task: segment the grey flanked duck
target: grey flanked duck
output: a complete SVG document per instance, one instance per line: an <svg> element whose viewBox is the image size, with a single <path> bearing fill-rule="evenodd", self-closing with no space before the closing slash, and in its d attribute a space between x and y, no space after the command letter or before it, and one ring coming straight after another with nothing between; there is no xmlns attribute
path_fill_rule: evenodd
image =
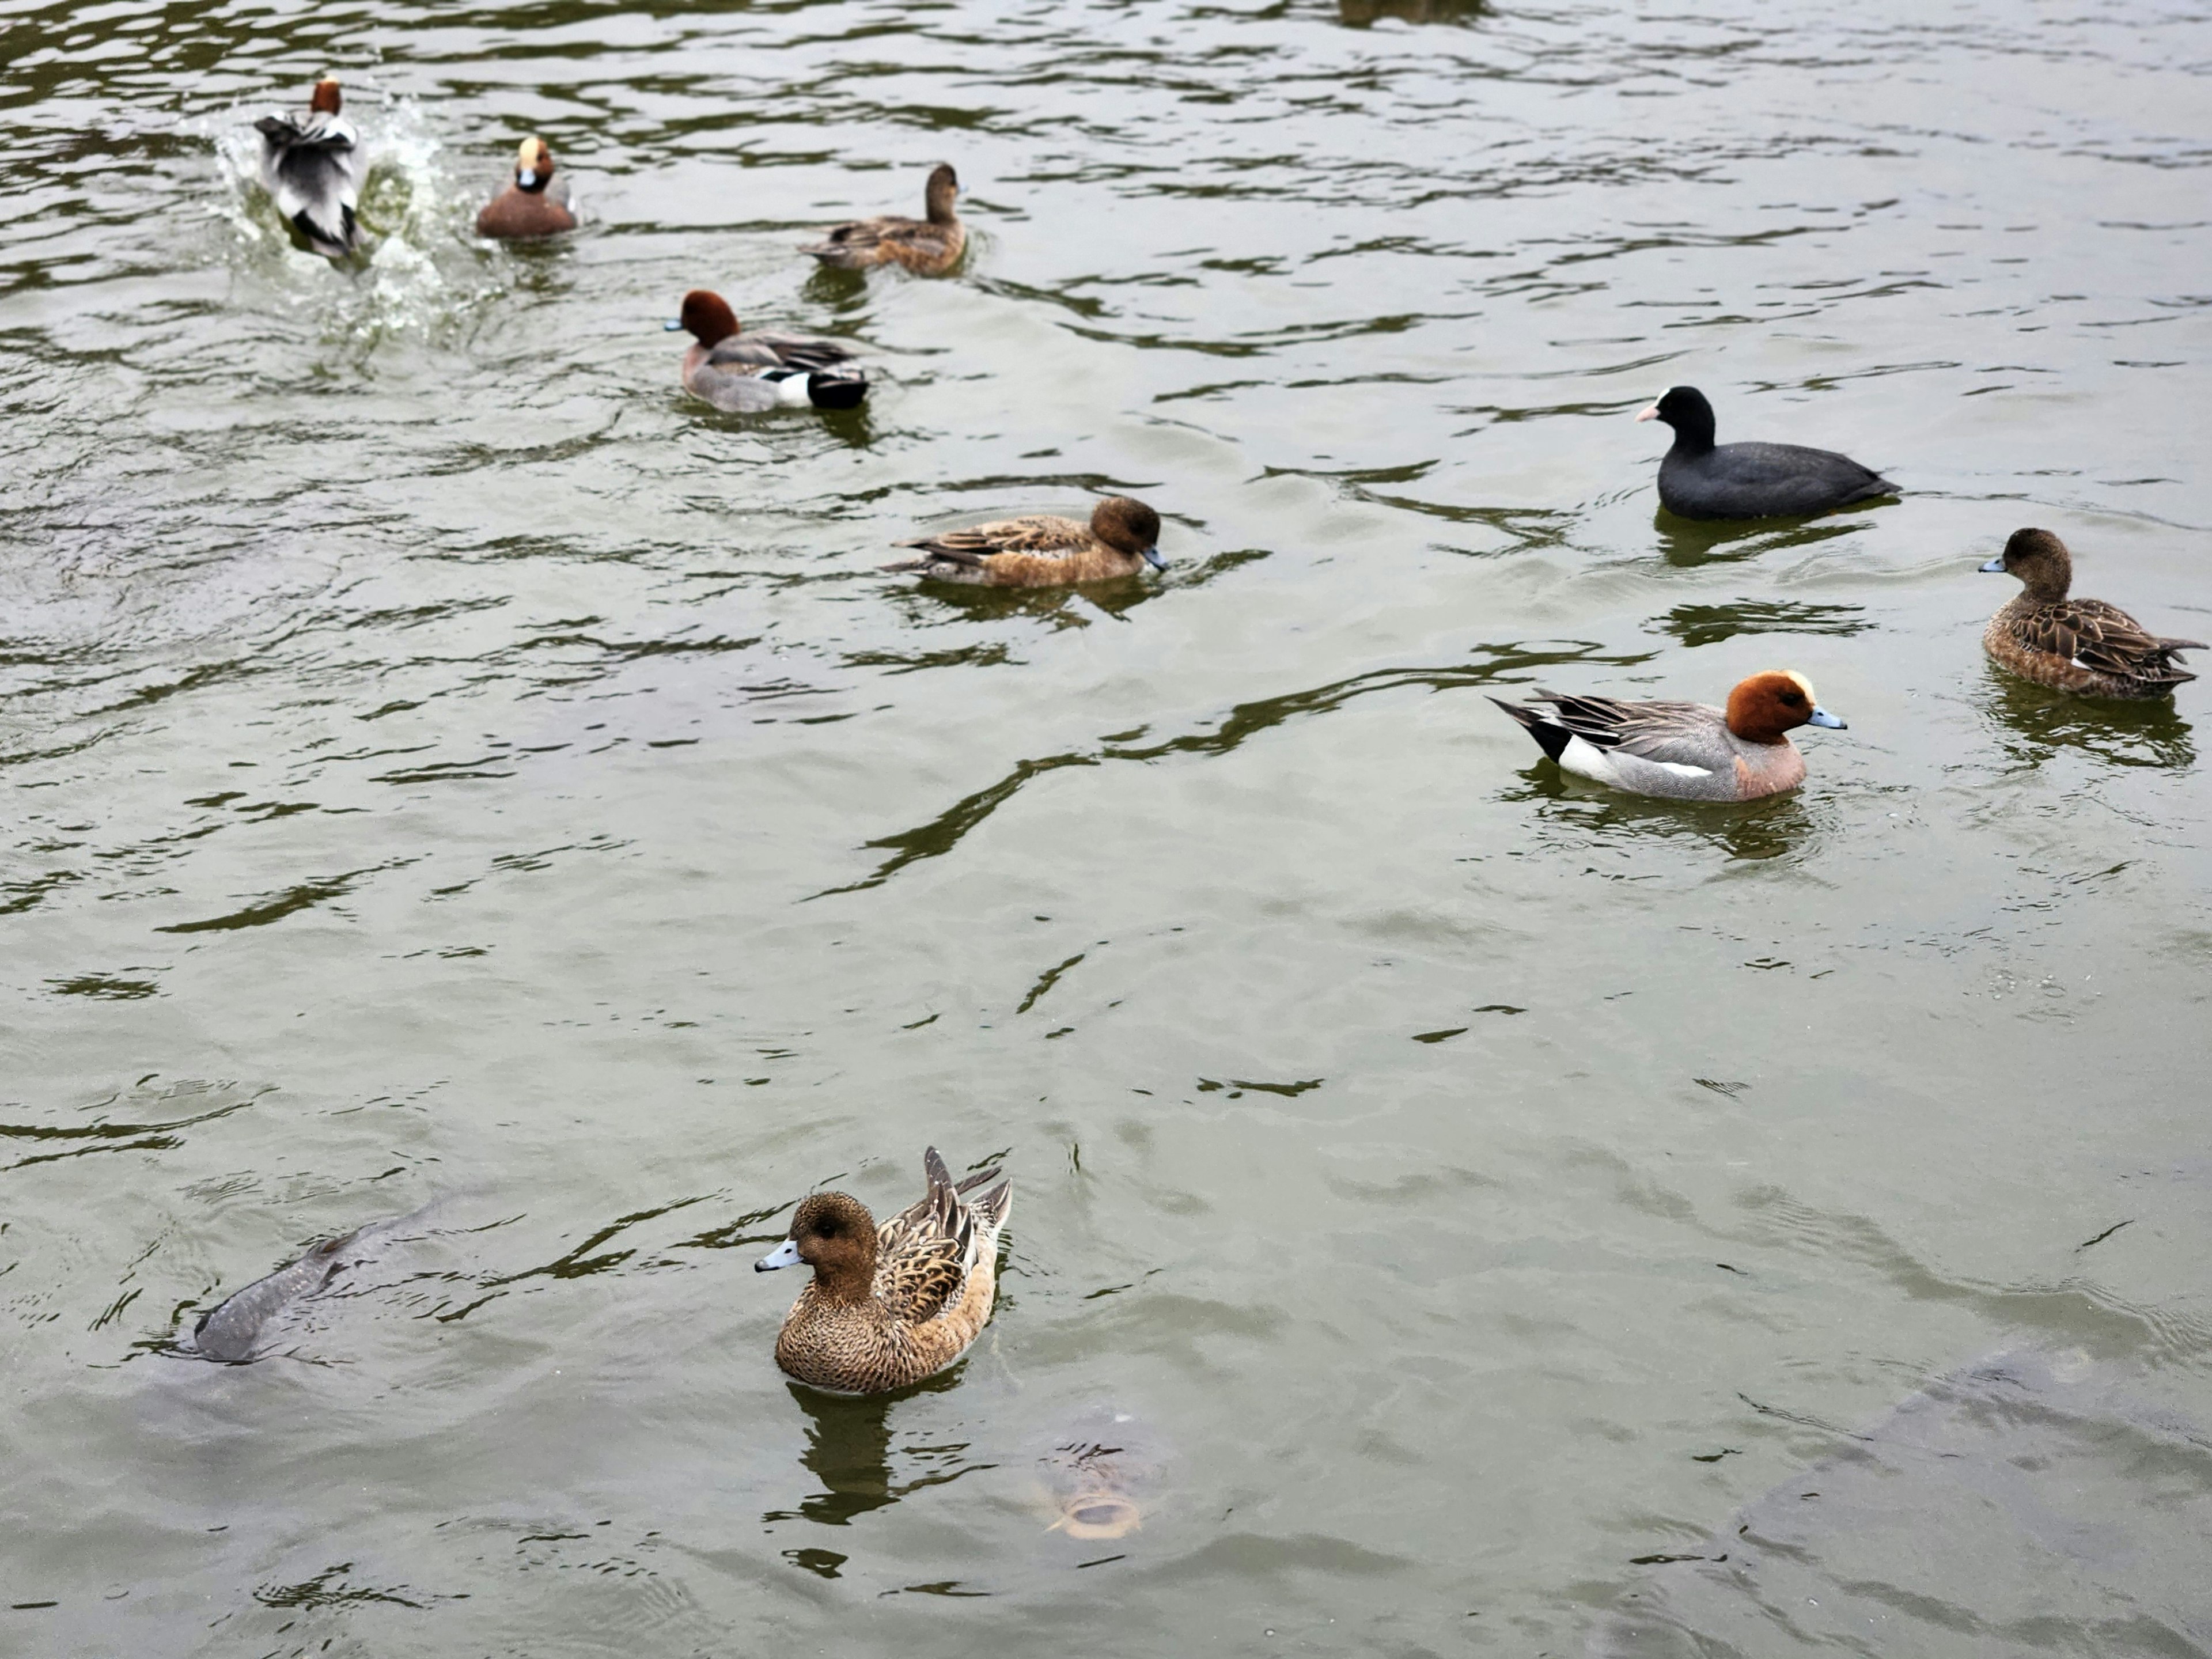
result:
<svg viewBox="0 0 2212 1659"><path fill-rule="evenodd" d="M1157 550L1161 523L1154 509L1132 498L1111 495L1097 503L1088 525L1066 517L1040 515L988 522L896 544L921 550L923 556L883 566L882 569L950 582L999 586L1048 586L1116 579L1138 574L1146 565L1164 570L1166 562Z"/></svg>
<svg viewBox="0 0 2212 1659"><path fill-rule="evenodd" d="M811 1194L797 1206L784 1243L755 1263L757 1272L806 1264L815 1273L785 1318L774 1350L779 1368L799 1382L830 1394L869 1395L905 1387L944 1370L962 1357L989 1318L994 1300L996 1246L1011 1207L1011 1186L994 1168L955 1183L934 1147L925 1151L926 1194L920 1201L878 1226L860 1200L839 1191Z"/></svg>
<svg viewBox="0 0 2212 1659"><path fill-rule="evenodd" d="M1793 672L1769 670L1744 678L1731 691L1725 709L1687 702L1629 702L1606 697L1539 692L1527 706L1491 699L1523 726L1563 770L1632 793L1670 799L1746 801L1796 788L1805 777L1804 757L1785 734L1802 724L1844 730L1846 723L1820 707L1808 681Z"/></svg>
<svg viewBox="0 0 2212 1659"><path fill-rule="evenodd" d="M1982 637L1985 651L1997 664L2022 678L2068 692L2105 697L2140 699L2166 696L2179 684L2197 678L2179 665L2179 652L2208 647L2201 641L2154 635L2118 607L2100 600L2069 597L2072 573L2069 550L2057 535L2036 527L2014 532L2001 555L1978 567L1984 574L2012 574L2024 583L2024 591L1993 616Z"/></svg>
<svg viewBox="0 0 2212 1659"><path fill-rule="evenodd" d="M306 117L270 116L254 123L263 140L261 179L283 218L313 252L335 259L352 253L358 240L357 208L366 165L355 127L343 117L341 88L334 78L316 82Z"/></svg>
<svg viewBox="0 0 2212 1659"><path fill-rule="evenodd" d="M834 341L763 329L741 335L738 319L726 301L712 291L693 290L684 295L679 318L665 324L668 331L688 330L696 343L686 351L681 371L684 384L691 392L729 413L759 413L780 408L851 409L865 398L866 376L848 363L849 351Z"/></svg>
<svg viewBox="0 0 2212 1659"><path fill-rule="evenodd" d="M926 187L926 217L920 221L892 215L846 222L830 228L819 242L802 246L800 251L829 265L854 270L894 263L919 276L933 276L946 274L957 264L965 249L965 230L953 207L959 188L957 174L949 164L939 164L930 174Z"/></svg>
<svg viewBox="0 0 2212 1659"><path fill-rule="evenodd" d="M550 148L541 137L531 137L520 142L511 184L481 210L475 223L477 234L489 239L520 240L549 236L574 229L577 222L570 206L553 187L555 167Z"/></svg>
<svg viewBox="0 0 2212 1659"><path fill-rule="evenodd" d="M1674 386L1636 416L1638 422L1657 419L1674 429L1674 441L1661 464L1657 483L1662 503L1671 514L1699 520L1734 520L1817 514L1897 493L1893 483L1841 453L1796 445L1752 442L1717 445L1715 413L1703 393L1692 386Z"/></svg>

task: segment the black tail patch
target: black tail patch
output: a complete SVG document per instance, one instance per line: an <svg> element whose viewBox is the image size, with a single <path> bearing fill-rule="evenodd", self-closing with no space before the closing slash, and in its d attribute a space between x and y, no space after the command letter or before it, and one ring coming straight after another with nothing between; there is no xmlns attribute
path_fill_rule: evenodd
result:
<svg viewBox="0 0 2212 1659"><path fill-rule="evenodd" d="M1540 745L1547 757L1556 763L1575 733L1549 719L1535 707L1513 704L1492 696L1492 701L1523 726Z"/></svg>
<svg viewBox="0 0 2212 1659"><path fill-rule="evenodd" d="M808 388L810 401L817 408L827 410L847 410L859 407L865 398L866 385L864 376L857 373L832 375L817 370L810 378Z"/></svg>

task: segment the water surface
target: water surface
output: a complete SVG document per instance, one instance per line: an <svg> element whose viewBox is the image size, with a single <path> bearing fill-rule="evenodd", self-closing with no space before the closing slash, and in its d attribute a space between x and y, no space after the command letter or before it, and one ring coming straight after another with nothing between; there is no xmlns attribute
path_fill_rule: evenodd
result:
<svg viewBox="0 0 2212 1659"><path fill-rule="evenodd" d="M1996 1350L2080 1352L2175 1421L2212 1424L2204 968L2212 934L2197 684L2143 708L2079 704L1998 677L1977 635L2010 587L1973 568L2029 522L2074 544L2085 585L2167 632L2212 637L2201 391L2212 354L2212 15L2189 3L1691 7L1412 3L369 7L18 5L0 26L0 712L9 990L0 1181L3 1647L33 1653L1105 1652L1575 1653L1641 1578L1926 1382ZM1017 1194L998 1316L961 1371L891 1401L830 1402L786 1387L769 1354L792 1284L749 1269L816 1182L902 1206L933 1141L957 1170L1003 1155ZM1804 672L1852 729L1810 734L1805 790L1741 810L1640 804L1561 779L1486 698L1535 686L1708 698L1769 665ZM965 514L1082 508L1114 488L1163 512L1167 577L1085 593L948 597L875 574L892 540ZM1900 501L1799 526L1693 526L1658 514L1645 401L1676 380L1713 396L1723 433L1840 447L1900 481ZM1961 1547L1897 1587L1886 1652L2186 1651L2183 1625L2083 1571L2001 1595ZM878 378L865 412L742 422L685 399L659 320L702 283L752 319L846 337ZM248 123L330 68L380 158L364 210L382 240L356 270L295 252L244 173ZM171 1352L200 1313L323 1238L438 1200L437 1222L331 1284L270 1358L220 1368ZM1105 1400L1172 1446L1134 1534L1086 1547L1039 1516L1036 1450ZM937 160L959 167L977 249L953 282L816 274L794 245L854 211L912 210ZM526 131L549 138L588 219L562 246L486 247L468 229ZM2112 1528L2203 1514L2187 1436L2087 1441ZM1816 1627L1773 1619L1764 1652L1810 1650Z"/></svg>

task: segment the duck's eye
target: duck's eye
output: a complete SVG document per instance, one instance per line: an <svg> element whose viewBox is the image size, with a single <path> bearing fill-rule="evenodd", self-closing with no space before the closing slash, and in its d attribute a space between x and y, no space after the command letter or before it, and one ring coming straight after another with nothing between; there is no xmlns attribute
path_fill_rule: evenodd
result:
<svg viewBox="0 0 2212 1659"><path fill-rule="evenodd" d="M1802 693L1793 690L1787 690L1781 694L1781 701L1790 705L1802 705L1805 700Z"/></svg>

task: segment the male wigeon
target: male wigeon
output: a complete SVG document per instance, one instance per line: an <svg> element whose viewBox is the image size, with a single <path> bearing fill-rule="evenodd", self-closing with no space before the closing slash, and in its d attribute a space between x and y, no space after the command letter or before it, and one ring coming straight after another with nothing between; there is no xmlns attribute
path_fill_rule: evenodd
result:
<svg viewBox="0 0 2212 1659"><path fill-rule="evenodd" d="M934 1147L925 1151L926 1194L916 1204L878 1227L860 1201L839 1191L811 1194L797 1206L785 1242L755 1264L757 1272L806 1264L815 1273L783 1321L775 1349L777 1364L794 1379L827 1393L872 1395L917 1382L958 1360L988 1321L994 1302L996 1243L1011 1209L1011 1188L995 1168L955 1184ZM963 1196L994 1181L999 1184L975 1198Z"/></svg>
<svg viewBox="0 0 2212 1659"><path fill-rule="evenodd" d="M1669 512L1691 519L1720 520L1812 515L1897 493L1893 483L1841 453L1794 445L1747 441L1717 447L1715 413L1704 394L1692 386L1674 386L1635 416L1638 422L1658 419L1674 428L1674 441L1661 464L1657 483L1662 503Z"/></svg>
<svg viewBox="0 0 2212 1659"><path fill-rule="evenodd" d="M800 250L827 264L854 270L894 262L917 275L933 276L947 273L958 263L965 248L965 231L953 208L959 186L953 167L939 163L930 174L926 188L926 219L918 221L893 215L842 223L829 230L820 242L803 246Z"/></svg>
<svg viewBox="0 0 2212 1659"><path fill-rule="evenodd" d="M2057 535L2039 528L2024 528L2013 532L2002 554L1978 567L1984 574L2013 574L2025 584L2024 591L1994 615L1982 636L1986 654L2014 674L2056 689L2096 696L2138 699L2161 696L2197 676L2179 665L2178 654L2184 650L2208 648L2203 642L2153 635L2125 612L2104 601L2069 598L2072 566L2069 550Z"/></svg>
<svg viewBox="0 0 2212 1659"><path fill-rule="evenodd" d="M550 189L556 172L550 148L541 137L526 137L520 145L512 182L480 211L475 224L477 234L489 239L514 240L543 237L573 230L577 224L573 211L559 194Z"/></svg>
<svg viewBox="0 0 2212 1659"><path fill-rule="evenodd" d="M1530 732L1549 757L1567 771L1633 793L1675 799L1745 801L1796 788L1806 777L1804 757L1784 734L1802 724L1844 730L1845 722L1820 708L1809 683L1796 672L1767 670L1741 681L1731 692L1725 709L1686 702L1629 702L1601 697L1538 692L1529 706L1492 699Z"/></svg>
<svg viewBox="0 0 2212 1659"><path fill-rule="evenodd" d="M851 409L863 402L866 382L860 369L847 365L850 353L835 342L769 330L740 336L738 320L725 301L713 292L695 289L684 296L680 317L665 324L668 331L688 330L697 342L686 351L682 368L683 384L695 394L730 413L757 413L780 408Z"/></svg>
<svg viewBox="0 0 2212 1659"><path fill-rule="evenodd" d="M895 544L922 550L922 557L882 566L881 569L951 582L1000 586L1048 586L1114 579L1135 574L1147 564L1164 570L1167 562L1157 550L1161 522L1154 509L1132 498L1111 495L1097 502L1088 525L1064 517L1040 515L986 523Z"/></svg>
<svg viewBox="0 0 2212 1659"><path fill-rule="evenodd" d="M347 257L356 246L358 198L366 167L356 131L341 114L341 89L336 79L325 78L315 84L305 117L265 116L254 124L263 140L262 181L283 216L313 252L335 259Z"/></svg>

